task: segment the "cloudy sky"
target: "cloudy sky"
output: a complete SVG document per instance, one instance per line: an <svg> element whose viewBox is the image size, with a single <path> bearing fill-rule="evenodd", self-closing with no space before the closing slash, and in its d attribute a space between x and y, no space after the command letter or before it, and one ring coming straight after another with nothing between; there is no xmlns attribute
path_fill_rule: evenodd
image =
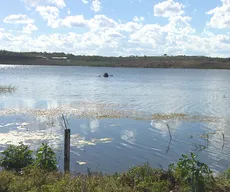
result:
<svg viewBox="0 0 230 192"><path fill-rule="evenodd" d="M92 55L118 56L135 55L164 55L162 54L175 55L181 54L190 55L202 55L211 56L230 57L230 0L9 0L1 2L0 13L0 49L19 51L46 51L50 52L59 51L77 54Z"/></svg>

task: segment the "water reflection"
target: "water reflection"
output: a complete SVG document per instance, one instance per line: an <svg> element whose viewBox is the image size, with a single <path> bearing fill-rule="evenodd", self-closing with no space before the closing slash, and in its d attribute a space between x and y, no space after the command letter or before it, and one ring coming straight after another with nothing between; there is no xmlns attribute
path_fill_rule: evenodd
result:
<svg viewBox="0 0 230 192"><path fill-rule="evenodd" d="M150 125L155 129L156 129L160 130L162 134L165 138L165 136L170 136L171 133L169 132L173 132L178 128L179 128L182 123L181 120L177 119L169 119L167 120L151 120L151 121Z"/></svg>
<svg viewBox="0 0 230 192"><path fill-rule="evenodd" d="M136 140L135 138L136 136L135 130L124 130L123 132L122 130L121 137L122 140L131 144L134 144Z"/></svg>
<svg viewBox="0 0 230 192"><path fill-rule="evenodd" d="M100 125L99 120L97 119L93 119L95 120L91 120L90 123L90 128L92 133L97 131Z"/></svg>

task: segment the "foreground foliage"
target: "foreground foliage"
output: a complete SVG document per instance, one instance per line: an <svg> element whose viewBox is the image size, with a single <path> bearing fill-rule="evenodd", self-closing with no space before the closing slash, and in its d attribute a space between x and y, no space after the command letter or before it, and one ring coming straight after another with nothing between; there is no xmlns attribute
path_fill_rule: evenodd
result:
<svg viewBox="0 0 230 192"><path fill-rule="evenodd" d="M19 143L19 146L11 145L9 145L7 149L2 152L1 151L0 163L0 167L1 167L6 170L14 171L18 172L22 171L23 168L28 167L37 168L49 171L53 171L57 170L57 164L56 155L52 149L46 144L43 143L37 151L29 150L29 146L22 144L24 143ZM35 157L34 159L33 157L33 153Z"/></svg>
<svg viewBox="0 0 230 192"><path fill-rule="evenodd" d="M230 191L230 170L228 170L224 173L214 177L212 172L206 164L200 162L195 154L191 153L190 156L183 155L176 164L171 164L167 170L151 168L149 164L141 166L134 167L123 173L118 173L111 175L104 175L100 173L91 173L89 170L87 175L81 174L76 175L64 174L57 172L56 163L57 163L55 154L47 144L43 144L37 151L30 151L27 145L20 144L20 146L11 146L2 153L1 165L4 170L0 172L0 192L64 192L119 192L226 192ZM34 158L32 158L32 153L35 153Z"/></svg>

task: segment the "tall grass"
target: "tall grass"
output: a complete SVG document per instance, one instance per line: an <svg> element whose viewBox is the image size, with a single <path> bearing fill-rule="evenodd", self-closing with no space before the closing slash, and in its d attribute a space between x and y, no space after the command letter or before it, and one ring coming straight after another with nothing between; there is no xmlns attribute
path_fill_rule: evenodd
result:
<svg viewBox="0 0 230 192"><path fill-rule="evenodd" d="M132 168L126 172L109 175L104 175L100 173L93 173L73 175L67 174L65 175L58 172L49 172L41 169L25 168L22 172L18 173L10 171L0 171L0 191L3 192L195 192L230 192L230 184L229 171L215 178L215 180L211 185L205 176L204 185L201 189L190 188L190 178L182 177L179 170L172 172L169 170L165 171L160 169L153 169L147 164L145 165Z"/></svg>

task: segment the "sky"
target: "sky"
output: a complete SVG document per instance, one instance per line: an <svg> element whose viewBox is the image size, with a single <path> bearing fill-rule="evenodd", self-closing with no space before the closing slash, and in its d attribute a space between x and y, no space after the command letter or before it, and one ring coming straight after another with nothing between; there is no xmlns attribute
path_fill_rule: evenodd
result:
<svg viewBox="0 0 230 192"><path fill-rule="evenodd" d="M126 56L133 55L145 55L149 56L164 55L200 55L218 57L230 57L230 0L8 0L1 3L0 12L0 49L15 51L34 51L59 52L72 53L78 55Z"/></svg>

